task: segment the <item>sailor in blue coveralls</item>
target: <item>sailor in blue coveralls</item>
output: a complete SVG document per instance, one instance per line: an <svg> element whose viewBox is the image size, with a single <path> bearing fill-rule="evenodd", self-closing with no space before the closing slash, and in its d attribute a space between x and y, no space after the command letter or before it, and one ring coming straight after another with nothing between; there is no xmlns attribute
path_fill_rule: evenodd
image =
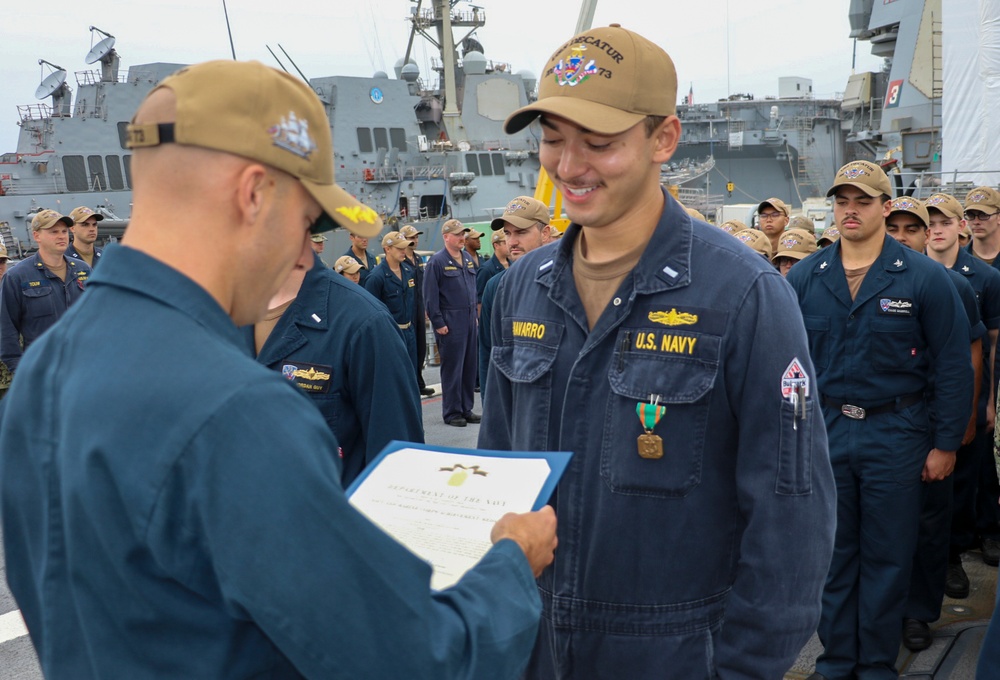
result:
<svg viewBox="0 0 1000 680"><path fill-rule="evenodd" d="M989 388L983 399L986 403L986 417L966 459L960 457L956 483L956 517L953 523L952 550L953 570L961 570L960 552L980 546L984 563L994 567L1000 564L1000 486L993 471L992 438L995 423L997 382L1000 377L1000 352L994 352L988 381L984 375L984 384ZM990 186L972 188L965 197L963 215L975 236L965 249L973 260L1000 271L1000 191ZM996 331L991 329L991 348L996 345ZM949 583L955 574L949 569ZM960 571L956 576L965 577Z"/></svg>
<svg viewBox="0 0 1000 680"><path fill-rule="evenodd" d="M477 366L477 313L475 267L464 247L465 234L469 231L459 220L451 219L443 223L442 232L445 247L428 260L424 274L424 295L427 314L435 331L441 359L442 408L444 423L462 428L468 423L479 423L482 417L473 411Z"/></svg>
<svg viewBox="0 0 1000 680"><path fill-rule="evenodd" d="M354 258L361 266L359 283L363 286L368 275L373 271L377 264L376 258L367 250L369 242L369 238L350 232L349 237L352 246L343 254Z"/></svg>
<svg viewBox="0 0 1000 680"><path fill-rule="evenodd" d="M416 339L417 383L420 394L424 396L431 396L435 393L434 389L427 386L422 375L422 371L427 353L426 320L426 312L423 294L423 264L420 256L416 252L422 232L412 225L404 225L400 230L401 235L408 240L410 244L407 250L406 262L412 267L415 280L413 326Z"/></svg>
<svg viewBox="0 0 1000 680"><path fill-rule="evenodd" d="M374 525L349 503L341 485L336 439L302 390L250 357L238 327L258 321L292 269L315 263L308 233L346 225L375 236L382 226L377 214L334 184L331 133L323 106L306 83L256 62L219 61L185 67L153 88L128 127L137 204L123 245L110 247L86 295L27 351L0 416L0 505L7 581L28 627L45 679L189 678L290 680L336 678L509 680L520 676L535 638L540 604L533 576L552 561L556 521L552 511L507 515L487 530L495 542L453 588L431 591L431 566ZM116 415L113 426L94 426L95 407ZM183 202L199 219L176 219L176 207ZM306 313L323 318L330 300Z"/></svg>
<svg viewBox="0 0 1000 680"><path fill-rule="evenodd" d="M416 340L413 319L415 303L415 272L407 260L407 252L410 242L397 231L386 233L382 240L384 259L369 275L364 282L365 289L384 304L393 318L405 343L406 353L410 360L414 376L414 387L418 370Z"/></svg>
<svg viewBox="0 0 1000 680"><path fill-rule="evenodd" d="M424 442L421 408L415 393L410 360L395 323L385 308L353 283L326 266L317 254L310 270L295 268L283 288L285 298L290 297L291 302L279 306L283 311L278 319L243 328L244 338L259 362L277 371L306 394L318 408L339 443L343 484L345 489L391 440Z"/></svg>
<svg viewBox="0 0 1000 680"><path fill-rule="evenodd" d="M723 231L691 218L659 185L660 167L674 152L681 132L675 109L677 79L671 60L662 49L629 30L614 27L589 30L558 48L543 73L537 102L512 114L504 128L515 133L541 114L540 162L564 197L563 207L573 222L560 241L525 254L500 278L492 319L493 347L479 447L493 449L574 451L552 501L559 517L559 557L539 578L544 620L527 675L530 680L778 678L788 670L817 625L822 586L833 546L835 498L805 330L792 292L775 268Z"/></svg>
<svg viewBox="0 0 1000 680"><path fill-rule="evenodd" d="M951 534L951 525L954 473L942 480L923 483L917 544L914 555L903 625L903 644L912 651L919 651L929 647L934 639L928 623L939 619L948 568L949 539ZM908 196L893 199L890 214L886 219L886 232L901 244L917 252L924 252L928 243L930 219L929 211L921 201ZM945 265L945 270L959 294L970 328L970 350L974 375L974 401L978 394L978 383L983 373L983 339L987 333L986 326L982 323L976 293L965 276ZM977 421L974 407L962 441L963 448L976 436ZM944 247L943 230L935 229L933 242L936 249L926 251L938 256ZM952 229L952 243L957 251L957 229ZM956 470L963 454L960 447L956 457ZM932 412L931 425L933 430L934 420Z"/></svg>
<svg viewBox="0 0 1000 680"><path fill-rule="evenodd" d="M477 301L481 306L485 287L490 279L506 270L510 263L504 235L502 231L493 231L492 239L493 255L478 268L476 277Z"/></svg>
<svg viewBox="0 0 1000 680"><path fill-rule="evenodd" d="M950 475L972 411L973 384L968 325L958 294L941 265L904 247L885 234L885 219L891 208L889 179L876 164L857 160L841 168L828 195L834 196L834 217L842 237L837 242L807 258L791 270L787 279L797 294L809 335L810 353L815 364L837 488L837 533L835 549L823 597L823 612L818 631L825 650L815 666L819 676L834 680L853 678L897 678L895 667L918 529L923 483L941 480Z"/></svg>
<svg viewBox="0 0 1000 680"><path fill-rule="evenodd" d="M69 242L69 228L73 223L72 218L50 210L43 210L35 215L31 223L34 237L39 246L39 250L7 271L0 286L0 357L11 373L15 373L23 353L41 334L52 326L83 293L85 284L92 270L85 262L64 256Z"/></svg>
<svg viewBox="0 0 1000 680"><path fill-rule="evenodd" d="M84 262L93 269L97 266L103 253L102 249L95 245L98 234L98 223L104 219L103 215L95 212L88 207L82 206L76 208L69 213L69 217L73 219L74 224L71 228L73 235L73 241L66 250L67 256Z"/></svg>

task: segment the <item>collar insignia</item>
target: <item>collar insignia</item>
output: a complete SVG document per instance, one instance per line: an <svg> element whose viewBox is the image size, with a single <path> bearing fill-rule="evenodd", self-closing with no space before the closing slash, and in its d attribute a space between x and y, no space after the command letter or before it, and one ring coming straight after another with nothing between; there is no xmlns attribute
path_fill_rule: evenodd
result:
<svg viewBox="0 0 1000 680"><path fill-rule="evenodd" d="M894 262L894 266L899 267L903 266L903 261L898 259Z"/></svg>

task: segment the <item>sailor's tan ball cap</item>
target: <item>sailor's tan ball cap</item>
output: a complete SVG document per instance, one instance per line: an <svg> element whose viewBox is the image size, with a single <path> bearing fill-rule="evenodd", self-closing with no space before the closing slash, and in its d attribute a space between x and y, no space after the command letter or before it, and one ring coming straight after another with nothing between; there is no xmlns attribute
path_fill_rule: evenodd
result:
<svg viewBox="0 0 1000 680"><path fill-rule="evenodd" d="M860 189L870 197L877 197L881 195L892 196L892 190L889 180L882 168L868 161L853 161L841 167L836 174L834 183L828 191L827 196L835 195L837 189L842 186L850 186Z"/></svg>
<svg viewBox="0 0 1000 680"><path fill-rule="evenodd" d="M150 94L166 87L176 96L176 116L171 131L169 122L134 121L128 128L128 147L135 149L173 142L227 152L266 164L296 177L324 210L324 215L312 228L316 233L342 226L359 235L373 237L381 231L382 223L377 213L357 200L334 183L333 152L330 125L323 106L314 92L299 79L257 62L218 60L183 68L159 83Z"/></svg>
<svg viewBox="0 0 1000 680"><path fill-rule="evenodd" d="M516 111L507 118L503 127L507 133L514 133L522 129L543 113L559 116L596 133L612 135L628 130L650 115L669 116L676 112L677 80L674 63L663 49L643 37L616 24L607 27L591 29L575 36L557 49L544 68L540 81L537 101Z"/></svg>
<svg viewBox="0 0 1000 680"><path fill-rule="evenodd" d="M956 197L949 194L941 193L936 193L925 199L924 204L928 211L935 209L942 213L945 217L953 219L962 219L963 215L963 207Z"/></svg>
<svg viewBox="0 0 1000 680"><path fill-rule="evenodd" d="M983 186L975 188L968 193L965 200L965 210L975 210L986 213L995 213L1000 211L1000 194L997 190L987 186Z"/></svg>

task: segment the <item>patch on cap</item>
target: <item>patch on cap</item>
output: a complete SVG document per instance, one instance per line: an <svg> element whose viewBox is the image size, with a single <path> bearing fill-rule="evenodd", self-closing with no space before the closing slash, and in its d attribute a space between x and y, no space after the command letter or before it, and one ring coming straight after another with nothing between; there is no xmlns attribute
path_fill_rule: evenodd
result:
<svg viewBox="0 0 1000 680"><path fill-rule="evenodd" d="M761 255L770 260L772 251L770 240L764 233L758 230L748 228L733 235L734 237L742 242Z"/></svg>
<svg viewBox="0 0 1000 680"><path fill-rule="evenodd" d="M470 231L469 228L465 227L458 219L449 219L442 224L441 231L442 235L447 234L457 234Z"/></svg>
<svg viewBox="0 0 1000 680"><path fill-rule="evenodd" d="M576 35L557 49L547 63L540 78L537 101L512 113L503 124L508 134L521 130L543 113L553 114L594 132L612 135L626 131L648 116L670 116L676 112L677 78L673 62L663 49L643 37L616 24L607 27L595 28Z"/></svg>
<svg viewBox="0 0 1000 680"><path fill-rule="evenodd" d="M496 231L501 230L506 221L520 229L525 229L539 224L544 225L548 224L550 219L549 209L546 204L530 196L518 196L510 201L507 205L502 216L491 220L491 230Z"/></svg>
<svg viewBox="0 0 1000 680"><path fill-rule="evenodd" d="M720 225L720 229L732 235L733 235L748 228L746 224L738 220L729 220Z"/></svg>
<svg viewBox="0 0 1000 680"><path fill-rule="evenodd" d="M31 227L33 231L44 230L51 228L61 222L70 228L74 223L72 218L68 216L64 216L56 211L48 209L39 212L33 218L31 222Z"/></svg>
<svg viewBox="0 0 1000 680"><path fill-rule="evenodd" d="M925 199L924 204L928 209L936 209L948 218L956 218L961 219L963 211L962 204L953 196L943 193L936 193Z"/></svg>
<svg viewBox="0 0 1000 680"><path fill-rule="evenodd" d="M340 226L366 237L376 236L382 228L380 215L335 184L331 131L325 108L311 88L296 78L257 62L219 60L185 67L160 82L149 94L168 88L176 97L176 113L174 122L135 120L128 127L128 147L134 149L174 143L212 149L240 156L271 166L296 177L325 211L312 227L316 234Z"/></svg>
<svg viewBox="0 0 1000 680"><path fill-rule="evenodd" d="M71 217L76 224L82 223L86 221L91 217L98 221L102 221L104 217L101 213L95 213L90 207L82 206L74 209L69 213L69 217Z"/></svg>
<svg viewBox="0 0 1000 680"><path fill-rule="evenodd" d="M983 186L975 188L967 194L965 202L965 210L979 210L983 212L992 213L997 212L1000 208L1000 192L990 187Z"/></svg>
<svg viewBox="0 0 1000 680"><path fill-rule="evenodd" d="M345 255L337 259L334 264L334 270L338 273L344 273L353 274L358 272L361 268L361 264L351 256Z"/></svg>
<svg viewBox="0 0 1000 680"><path fill-rule="evenodd" d="M882 168L868 161L853 161L841 167L836 174L834 183L827 193L827 197L835 194L838 187L843 186L850 186L860 189L868 196L875 197L882 195L892 196L892 189L889 180Z"/></svg>

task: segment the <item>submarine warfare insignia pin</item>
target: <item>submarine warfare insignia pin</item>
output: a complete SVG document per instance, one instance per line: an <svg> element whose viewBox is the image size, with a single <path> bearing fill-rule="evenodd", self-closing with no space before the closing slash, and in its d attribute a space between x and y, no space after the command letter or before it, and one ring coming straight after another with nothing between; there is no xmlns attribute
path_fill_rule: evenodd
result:
<svg viewBox="0 0 1000 680"><path fill-rule="evenodd" d="M637 402L636 412L645 431L637 440L639 456L646 459L659 459L663 457L663 442L661 437L652 432L655 427L665 413L666 408L659 405L660 395L650 395L649 403Z"/></svg>

